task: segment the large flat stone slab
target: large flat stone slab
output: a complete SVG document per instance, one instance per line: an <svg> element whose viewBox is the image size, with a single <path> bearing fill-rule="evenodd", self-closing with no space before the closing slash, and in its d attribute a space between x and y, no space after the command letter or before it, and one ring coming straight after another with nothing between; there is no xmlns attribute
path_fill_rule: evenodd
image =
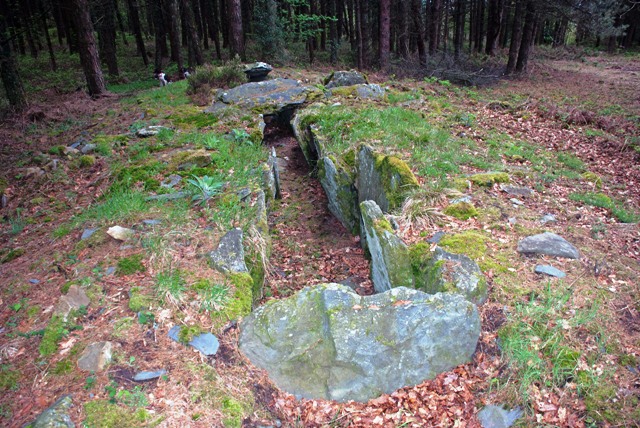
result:
<svg viewBox="0 0 640 428"><path fill-rule="evenodd" d="M476 306L459 295L440 293L433 295L402 287L371 296L359 296L346 286L337 284L325 284L313 287L307 287L288 299L274 300L255 310L241 325L239 349L257 366L265 369L280 388L299 397L321 399L366 401L385 393L390 393L402 387L420 383L469 360L475 349L480 332L480 320Z"/></svg>

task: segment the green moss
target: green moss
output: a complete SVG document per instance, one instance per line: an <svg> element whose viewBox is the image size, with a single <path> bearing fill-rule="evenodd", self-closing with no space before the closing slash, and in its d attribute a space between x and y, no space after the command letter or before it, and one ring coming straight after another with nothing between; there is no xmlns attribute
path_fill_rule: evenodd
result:
<svg viewBox="0 0 640 428"><path fill-rule="evenodd" d="M74 249L77 252L87 248L95 248L109 241L109 236L105 233L101 231L97 231L92 234L88 239L81 240L75 244Z"/></svg>
<svg viewBox="0 0 640 428"><path fill-rule="evenodd" d="M390 223L387 219L383 218L379 218L379 219L374 220L374 227L377 233L381 234L383 230L391 233L395 233Z"/></svg>
<svg viewBox="0 0 640 428"><path fill-rule="evenodd" d="M56 375L62 375L67 374L73 371L73 363L71 360L67 358L60 361L56 363L56 364L52 370L52 373Z"/></svg>
<svg viewBox="0 0 640 428"><path fill-rule="evenodd" d="M628 366L632 367L636 367L640 364L640 360L635 356L631 354L624 354L619 356L618 360L618 364L623 367L627 367Z"/></svg>
<svg viewBox="0 0 640 428"><path fill-rule="evenodd" d="M184 344L188 344L195 337L204 332L201 327L197 325L187 326L182 325L180 329L178 336L178 341Z"/></svg>
<svg viewBox="0 0 640 428"><path fill-rule="evenodd" d="M415 288L431 294L443 291L442 268L445 262L444 260L433 262L433 255L428 244L423 242L419 242L409 247L409 255L411 262L411 266L414 277Z"/></svg>
<svg viewBox="0 0 640 428"><path fill-rule="evenodd" d="M170 162L170 170L179 169L185 169L189 166L194 166L202 168L209 166L212 162L212 158L210 153L203 149L196 150L180 151L173 155Z"/></svg>
<svg viewBox="0 0 640 428"><path fill-rule="evenodd" d="M134 255L120 259L117 264L116 274L120 276L129 275L138 272L144 272L146 269L142 262L144 255L142 254L134 254Z"/></svg>
<svg viewBox="0 0 640 428"><path fill-rule="evenodd" d="M400 159L394 156L389 156L375 153L375 167L380 175L386 197L389 203L389 210L391 211L400 207L406 198L407 192L419 187L417 179L407 164Z"/></svg>
<svg viewBox="0 0 640 428"><path fill-rule="evenodd" d="M443 237L439 244L444 249L455 254L464 254L473 259L480 260L487 252L487 243L488 238L478 232L470 231L466 231L459 234L451 235L447 235Z"/></svg>
<svg viewBox="0 0 640 428"><path fill-rule="evenodd" d="M356 86L343 86L339 87L336 87L331 89L331 95L333 96L352 97L356 96L357 92L356 90Z"/></svg>
<svg viewBox="0 0 640 428"><path fill-rule="evenodd" d="M53 354L57 351L59 341L63 338L65 331L63 317L54 314L45 329L44 334L40 343L39 348L40 355L45 356L49 356Z"/></svg>
<svg viewBox="0 0 640 428"><path fill-rule="evenodd" d="M90 155L84 155L79 158L78 162L78 166L82 168L93 166L96 162L96 158L94 156Z"/></svg>
<svg viewBox="0 0 640 428"><path fill-rule="evenodd" d="M65 153L65 146L63 145L58 145L51 147L48 151L48 153L54 155L63 156Z"/></svg>
<svg viewBox="0 0 640 428"><path fill-rule="evenodd" d="M4 364L0 365L0 391L10 391L18 389L18 381L20 377L20 372L16 370L11 370L11 366Z"/></svg>
<svg viewBox="0 0 640 428"><path fill-rule="evenodd" d="M112 187L113 188L123 187L124 188L130 188L140 183L141 183L146 191L155 191L159 189L160 185L160 180L157 178L159 173L166 169L166 165L158 161L154 160L144 164L125 167L119 170L116 176L116 181Z"/></svg>
<svg viewBox="0 0 640 428"><path fill-rule="evenodd" d="M133 410L129 408L124 408L117 405L106 400L95 400L84 404L84 410L87 418L83 421L83 426L90 428L106 428L147 427L156 426L161 422L161 418L152 419L151 415L143 408Z"/></svg>
<svg viewBox="0 0 640 428"><path fill-rule="evenodd" d="M342 155L342 161L348 166L353 169L356 167L356 152L354 149L350 149Z"/></svg>
<svg viewBox="0 0 640 428"><path fill-rule="evenodd" d="M587 181L593 183L598 189L601 188L602 184L602 179L597 174L588 171L581 174L582 178Z"/></svg>
<svg viewBox="0 0 640 428"><path fill-rule="evenodd" d="M129 304L128 302L129 309L136 313L140 311L148 309L153 301L152 297L142 293L142 289L139 287L134 287L129 290Z"/></svg>
<svg viewBox="0 0 640 428"><path fill-rule="evenodd" d="M122 338L131 328L134 324L134 318L130 317L124 317L115 321L113 325L113 332L112 334L114 338Z"/></svg>
<svg viewBox="0 0 640 428"><path fill-rule="evenodd" d="M16 248L14 249L10 249L0 260L0 264L11 262L13 260L21 256L25 253L25 250L21 248Z"/></svg>
<svg viewBox="0 0 640 428"><path fill-rule="evenodd" d="M508 174L504 172L490 172L486 173L481 173L472 175L469 179L473 184L480 186L491 186L497 183L509 183L510 179Z"/></svg>
<svg viewBox="0 0 640 428"><path fill-rule="evenodd" d="M231 397L224 397L222 400L222 412L224 416L223 420L223 424L225 428L240 428L242 425L242 419L244 415L244 410L242 405L243 404Z"/></svg>
<svg viewBox="0 0 640 428"><path fill-rule="evenodd" d="M462 201L457 203L451 204L445 208L444 212L445 214L456 218L460 220L468 220L469 218L478 216L478 211L472 203Z"/></svg>
<svg viewBox="0 0 640 428"><path fill-rule="evenodd" d="M586 407L586 412L588 416L592 418L597 422L601 423L608 422L610 423L617 422L621 419L620 410L621 405L616 399L617 386L608 383L594 385L584 398L584 403Z"/></svg>
<svg viewBox="0 0 640 428"><path fill-rule="evenodd" d="M230 274L229 278L234 287L234 292L232 297L226 307L219 312L213 312L212 317L216 323L222 323L245 316L251 312L253 301L254 285L254 281L250 274L242 272Z"/></svg>

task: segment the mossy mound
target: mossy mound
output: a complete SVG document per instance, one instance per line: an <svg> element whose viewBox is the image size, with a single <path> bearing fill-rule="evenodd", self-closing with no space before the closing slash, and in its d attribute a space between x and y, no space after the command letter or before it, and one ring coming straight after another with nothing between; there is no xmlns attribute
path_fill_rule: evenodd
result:
<svg viewBox="0 0 640 428"><path fill-rule="evenodd" d="M144 427L152 427L157 425L161 422L161 418L152 419L152 417L143 407L135 410L119 406L106 400L96 400L84 404L84 410L87 418L83 421L83 426L95 428L111 428Z"/></svg>
<svg viewBox="0 0 640 428"><path fill-rule="evenodd" d="M128 302L129 309L136 313L140 311L148 309L151 305L153 301L152 297L143 293L141 287L134 287L129 290L129 304Z"/></svg>
<svg viewBox="0 0 640 428"><path fill-rule="evenodd" d="M484 173L475 174L469 177L469 180L474 184L480 186L488 187L492 186L497 183L507 183L511 180L508 174L504 172L488 172Z"/></svg>
<svg viewBox="0 0 640 428"><path fill-rule="evenodd" d="M468 220L469 218L478 216L479 212L478 211L473 204L464 201L451 204L445 208L444 212L445 214L456 218L460 220Z"/></svg>
<svg viewBox="0 0 640 428"><path fill-rule="evenodd" d="M443 248L448 251L455 254L464 254L476 260L481 258L486 255L488 249L487 244L488 238L478 232L472 231L466 231L461 233L453 235L447 235L443 237L439 244Z"/></svg>

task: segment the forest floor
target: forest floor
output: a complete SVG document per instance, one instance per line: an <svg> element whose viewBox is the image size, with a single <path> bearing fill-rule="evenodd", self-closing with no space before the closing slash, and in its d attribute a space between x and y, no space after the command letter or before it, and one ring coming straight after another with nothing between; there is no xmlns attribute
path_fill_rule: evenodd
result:
<svg viewBox="0 0 640 428"><path fill-rule="evenodd" d="M601 55L576 59L541 59L533 62L531 74L484 88L458 88L445 81L386 80L387 76L369 76L390 90L389 99L370 108L395 114L404 109L459 145L466 158L418 158L407 153L423 186L484 170L506 169L516 184L535 189L535 194L516 207L499 187L466 189L482 214L465 222L441 214L447 198L433 198L429 215L402 225L402 236L408 243L422 240L440 230L455 237L471 231L484 237L472 251L490 284L489 301L481 307L482 335L472 361L430 380L363 403L297 399L275 387L263 371L253 367L237 349L238 319L226 316L234 285L210 268L204 256L232 226L247 229L247 216L256 201L239 199L237 190L255 183L255 171L268 155L267 149L246 139L239 131L250 128L255 118L241 116L214 121L186 96L184 81L159 89L152 83L113 85L114 94L93 101L82 93L40 88L26 113L7 118L0 127L0 186L7 200L0 213L0 426L24 426L64 394L73 394L72 420L90 426L276 426L390 426L480 426L475 415L488 402L522 407L525 413L518 426L638 426L640 403L640 118L640 57ZM291 136L277 130L266 141L284 159L283 198L271 207L269 221L274 247L265 281L264 300L287 297L308 284L345 280L363 294L372 293L367 264L357 241L327 211L325 197ZM171 172L183 176L182 182L206 174L226 183L221 193L202 205L189 201L145 202L147 194L168 192L160 184ZM520 238L546 230L560 234L579 248L583 256L579 261L526 258L514 251ZM218 353L210 358L169 339L166 333L175 323L213 332L221 342ZM66 323L51 326L53 307L72 284L85 290L91 301ZM90 343L108 340L114 344L112 363L102 372L83 372L77 366L78 358ZM178 152L205 149L210 153L216 167L169 170ZM319 84L325 72L284 68L273 73ZM565 280L543 278L532 272L536 263L550 263L568 273ZM134 228L137 238L123 244L103 232L114 224ZM173 128L149 139L136 138L135 131L147 125L163 125ZM167 369L162 377L142 383L131 379L140 370ZM60 146L96 144L90 155L64 154ZM132 289L141 290L146 303L141 311L132 307ZM361 101L342 98L342 108L361 113ZM542 225L538 219L550 212L558 221ZM79 239L87 228L98 229L90 239ZM336 127L347 137L350 126Z"/></svg>

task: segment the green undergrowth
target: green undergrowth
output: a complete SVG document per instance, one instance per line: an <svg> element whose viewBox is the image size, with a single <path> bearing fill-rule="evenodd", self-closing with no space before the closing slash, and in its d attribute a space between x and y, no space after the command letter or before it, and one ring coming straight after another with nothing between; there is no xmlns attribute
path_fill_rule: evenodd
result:
<svg viewBox="0 0 640 428"><path fill-rule="evenodd" d="M162 421L162 417L155 417L142 407L135 410L115 404L107 400L95 400L84 403L84 410L86 417L83 422L83 426L90 428L150 427L156 426Z"/></svg>
<svg viewBox="0 0 640 428"><path fill-rule="evenodd" d="M469 230L453 235L445 235L442 239L439 244L445 250L455 254L463 254L476 261L483 272L506 273L510 265L509 260L509 253L495 249L489 250L489 245L493 246L498 245L491 238L478 231Z"/></svg>
<svg viewBox="0 0 640 428"><path fill-rule="evenodd" d="M616 399L616 389L611 371L606 365L606 354L615 348L615 339L602 330L607 321L600 319L599 304L597 299L582 307L576 306L572 289L560 283L553 286L549 283L540 293L531 293L527 301L516 303L505 324L498 332L499 342L508 368L500 378L492 380L492 384L513 392L513 398L528 409L534 408L534 390L541 388L568 388L575 391L585 401L587 418L596 423L630 420L629 415L625 415L625 405ZM584 337L588 337L594 346L585 347Z"/></svg>
<svg viewBox="0 0 640 428"><path fill-rule="evenodd" d="M615 200L605 194L601 193L586 192L584 193L572 193L569 195L569 199L574 201L583 203L587 205L608 209L616 219L623 223L634 223L640 221L640 214L637 210L627 207L621 202Z"/></svg>

